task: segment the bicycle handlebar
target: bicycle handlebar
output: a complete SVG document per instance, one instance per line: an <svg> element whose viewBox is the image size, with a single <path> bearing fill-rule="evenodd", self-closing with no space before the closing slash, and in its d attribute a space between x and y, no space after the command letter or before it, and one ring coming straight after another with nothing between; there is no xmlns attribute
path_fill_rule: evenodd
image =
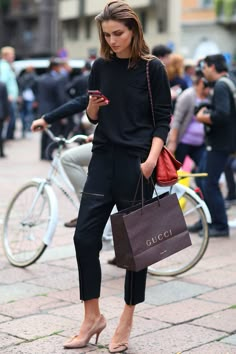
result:
<svg viewBox="0 0 236 354"><path fill-rule="evenodd" d="M59 137L55 136L53 132L48 128L44 128L46 129L44 130L53 141L58 143L61 142L65 143L66 144L70 144L76 141L77 140L81 140L85 142L88 138L88 136L82 134L78 134L74 136L69 139L67 139L64 137L63 136Z"/></svg>

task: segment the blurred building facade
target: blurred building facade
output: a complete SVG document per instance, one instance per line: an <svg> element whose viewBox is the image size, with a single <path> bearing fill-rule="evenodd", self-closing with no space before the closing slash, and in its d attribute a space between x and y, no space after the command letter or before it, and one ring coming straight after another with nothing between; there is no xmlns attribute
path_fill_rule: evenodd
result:
<svg viewBox="0 0 236 354"><path fill-rule="evenodd" d="M0 47L7 45L15 46L17 57L22 58L33 56L49 56L55 54L60 44L58 25L58 0L0 0Z"/></svg>
<svg viewBox="0 0 236 354"><path fill-rule="evenodd" d="M0 0L0 46L11 45L16 48L17 58L50 56L55 55L61 47L60 53L65 52L72 58L85 58L99 56L99 43L96 25L94 18L101 10L106 2L106 0ZM218 52L223 52L236 61L236 0L127 0L139 15L143 26L145 38L150 48L157 44L165 44L186 57L197 59L205 55Z"/></svg>
<svg viewBox="0 0 236 354"><path fill-rule="evenodd" d="M72 57L91 57L99 55L99 42L96 24L94 18L104 7L105 0L59 0L59 18L61 25L63 40L63 46L69 49L69 55ZM140 17L143 27L146 41L151 48L158 43L167 44L175 50L179 49L180 42L181 18L181 1L171 0L129 0L128 3L133 7Z"/></svg>
<svg viewBox="0 0 236 354"><path fill-rule="evenodd" d="M231 62L236 61L236 0L182 0L182 19L181 52L186 57L191 57L195 59L198 59L206 55L220 52L225 54Z"/></svg>

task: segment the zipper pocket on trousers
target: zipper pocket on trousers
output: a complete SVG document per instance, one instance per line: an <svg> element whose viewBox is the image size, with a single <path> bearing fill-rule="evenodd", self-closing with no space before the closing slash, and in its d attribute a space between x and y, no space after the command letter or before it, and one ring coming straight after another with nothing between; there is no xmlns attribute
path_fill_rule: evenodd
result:
<svg viewBox="0 0 236 354"><path fill-rule="evenodd" d="M85 192L81 192L81 194L88 195L96 196L100 197L104 197L104 194L92 193Z"/></svg>

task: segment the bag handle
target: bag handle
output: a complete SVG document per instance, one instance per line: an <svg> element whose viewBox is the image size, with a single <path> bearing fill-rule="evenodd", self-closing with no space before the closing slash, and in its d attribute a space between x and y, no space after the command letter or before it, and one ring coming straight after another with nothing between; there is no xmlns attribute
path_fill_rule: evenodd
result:
<svg viewBox="0 0 236 354"><path fill-rule="evenodd" d="M151 87L150 77L149 68L149 59L146 64L146 73L148 89L150 103L152 115L153 123L154 128L155 126L154 112L153 101Z"/></svg>
<svg viewBox="0 0 236 354"><path fill-rule="evenodd" d="M142 209L144 206L144 187L143 189L144 181L144 177L142 173L140 173L140 175L137 185L135 193L132 204L133 204L134 206L137 195L139 186L140 184L140 180L141 182L141 203ZM160 207L160 202L158 193L157 192L156 187L154 183L152 176L150 179L156 194L159 205Z"/></svg>

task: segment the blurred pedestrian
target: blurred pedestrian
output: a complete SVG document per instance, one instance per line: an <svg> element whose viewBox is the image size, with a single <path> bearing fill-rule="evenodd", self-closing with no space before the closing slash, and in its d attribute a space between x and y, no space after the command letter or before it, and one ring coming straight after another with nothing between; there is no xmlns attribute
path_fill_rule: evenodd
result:
<svg viewBox="0 0 236 354"><path fill-rule="evenodd" d="M81 70L81 74L77 75L71 80L66 87L66 90L70 97L73 98L86 94L88 89L88 80L91 69L91 63L88 61L86 61L85 64Z"/></svg>
<svg viewBox="0 0 236 354"><path fill-rule="evenodd" d="M15 127L16 123L17 111L17 104L19 93L19 91L15 72L14 71L13 64L15 57L15 48L8 46L1 48L0 72L0 81L4 82L7 88L9 104L10 116L6 137L8 139L14 139Z"/></svg>
<svg viewBox="0 0 236 354"><path fill-rule="evenodd" d="M164 65L167 65L169 61L170 53L171 55L172 51L168 46L161 44L157 45L152 48L152 54L158 58L162 61Z"/></svg>
<svg viewBox="0 0 236 354"><path fill-rule="evenodd" d="M35 96L37 83L37 79L38 77L33 66L29 65L30 66L27 66L25 70L20 76L18 79L19 88L21 100L20 105L20 114L22 122L22 135L23 139L31 130L30 129L32 122L34 118L34 110Z"/></svg>
<svg viewBox="0 0 236 354"><path fill-rule="evenodd" d="M48 72L39 77L36 88L36 98L38 106L38 112L39 116L43 116L46 113L51 111L66 102L67 99L65 91L65 84L64 79L61 74L61 60L56 58L52 58L49 65ZM41 143L41 147L40 158L43 160L52 160L52 149L49 149L49 145L51 144L51 140L45 132L42 132ZM55 123L52 127L52 130L55 135L61 135L63 128L63 124L67 124L63 120Z"/></svg>
<svg viewBox="0 0 236 354"><path fill-rule="evenodd" d="M188 87L192 87L193 85L193 79L195 75L195 72L196 64L193 59L184 59L184 73L183 77L186 82Z"/></svg>
<svg viewBox="0 0 236 354"><path fill-rule="evenodd" d="M209 175L202 180L202 191L211 215L212 222L209 226L209 237L229 237L229 230L227 217L224 200L219 186L219 182L221 175L224 171L228 159L231 153L235 151L236 129L236 114L233 95L229 87L221 78L228 77L228 68L224 56L220 54L206 56L202 63L202 68L205 77L210 83L214 83L214 88L212 100L212 107L209 111L206 107L202 107L196 117L197 121L204 123L206 140L206 150L200 164L199 169L200 172L205 172ZM194 225L196 230L202 228L199 223Z"/></svg>
<svg viewBox="0 0 236 354"><path fill-rule="evenodd" d="M187 155L195 162L195 167L198 166L203 154L205 147L204 125L196 120L197 108L204 104L209 104L210 100L209 94L210 90L209 85L207 85L203 79L203 74L198 72L195 77L194 82L194 86L185 90L177 99L172 119L170 132L168 138L168 147L178 160L183 163Z"/></svg>
<svg viewBox="0 0 236 354"><path fill-rule="evenodd" d="M224 171L226 182L226 186L227 194L225 199L225 203L226 209L230 208L232 205L236 205L236 185L235 181L236 163L236 158L235 154L231 155L230 155L226 163Z"/></svg>
<svg viewBox="0 0 236 354"><path fill-rule="evenodd" d="M8 118L9 120L9 107L8 96L7 92L6 85L0 81L0 158L2 158L6 157L6 156L4 152L4 144L3 129L4 123Z"/></svg>
<svg viewBox="0 0 236 354"><path fill-rule="evenodd" d="M72 81L67 84L66 89L67 92L71 98L74 98L79 96L86 95L88 90L88 80L91 69L91 63L88 61L86 61L85 64L81 70L81 74L78 75L73 78ZM74 129L74 133L77 134L77 133L82 134L88 135L93 134L94 130L94 125L90 123L88 119L85 111L83 112L78 112L77 115L77 123Z"/></svg>
<svg viewBox="0 0 236 354"><path fill-rule="evenodd" d="M174 53L169 54L169 58L168 62L166 66L168 76L170 84L173 110L174 111L176 100L179 95L188 87L187 83L183 76L184 74L184 58L180 54Z"/></svg>

